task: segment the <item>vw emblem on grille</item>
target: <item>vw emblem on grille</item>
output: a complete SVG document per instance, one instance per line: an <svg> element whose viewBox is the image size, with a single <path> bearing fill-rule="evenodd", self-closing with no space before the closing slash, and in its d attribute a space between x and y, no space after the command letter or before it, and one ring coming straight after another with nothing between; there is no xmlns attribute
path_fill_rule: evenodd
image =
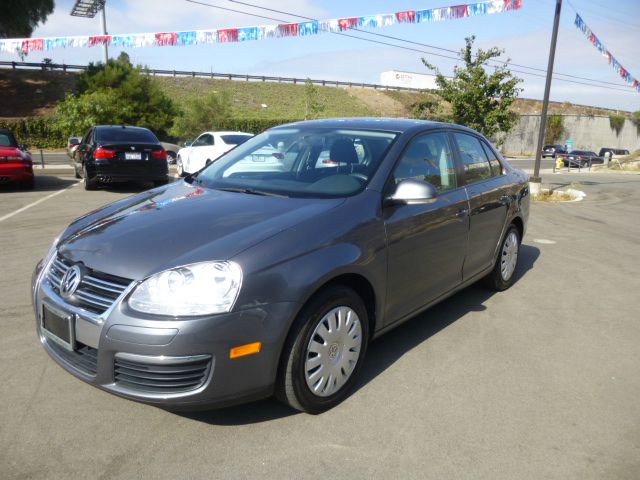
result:
<svg viewBox="0 0 640 480"><path fill-rule="evenodd" d="M61 280L60 285L60 293L63 298L67 299L73 295L79 286L82 280L82 272L81 268L77 265L73 265L66 271Z"/></svg>

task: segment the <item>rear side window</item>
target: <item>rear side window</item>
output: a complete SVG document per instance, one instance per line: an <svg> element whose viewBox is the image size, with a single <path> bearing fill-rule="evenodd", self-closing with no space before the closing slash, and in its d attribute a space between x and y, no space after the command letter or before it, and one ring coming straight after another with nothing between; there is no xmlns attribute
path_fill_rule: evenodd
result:
<svg viewBox="0 0 640 480"><path fill-rule="evenodd" d="M481 142L482 145L489 160L491 171L493 176L498 176L502 174L502 166L499 160L492 149L484 142Z"/></svg>
<svg viewBox="0 0 640 480"><path fill-rule="evenodd" d="M221 135L221 139L222 139L224 143L231 145L238 145L245 142L246 141L252 137L249 135Z"/></svg>
<svg viewBox="0 0 640 480"><path fill-rule="evenodd" d="M435 186L438 191L444 191L457 187L454 161L449 145L446 133L434 133L424 135L412 141L403 154L394 172L394 179L396 183L407 178L417 179L426 181Z"/></svg>
<svg viewBox="0 0 640 480"><path fill-rule="evenodd" d="M464 165L465 179L468 184L487 179L492 177L491 168L488 159L482 146L478 139L470 135L459 133L453 133Z"/></svg>
<svg viewBox="0 0 640 480"><path fill-rule="evenodd" d="M9 147L16 147L18 146L16 141L12 134L8 132L0 132L0 146Z"/></svg>
<svg viewBox="0 0 640 480"><path fill-rule="evenodd" d="M100 128L96 129L96 142L130 142L153 143L159 143L155 135L150 130L138 128L134 129L118 127L111 128Z"/></svg>

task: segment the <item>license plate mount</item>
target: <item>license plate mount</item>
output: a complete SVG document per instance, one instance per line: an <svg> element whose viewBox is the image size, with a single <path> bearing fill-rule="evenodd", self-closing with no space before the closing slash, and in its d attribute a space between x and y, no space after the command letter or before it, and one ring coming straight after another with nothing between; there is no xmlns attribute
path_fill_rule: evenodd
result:
<svg viewBox="0 0 640 480"><path fill-rule="evenodd" d="M43 306L41 323L44 334L49 338L70 351L75 351L75 319L73 314L66 313L51 307L45 304Z"/></svg>

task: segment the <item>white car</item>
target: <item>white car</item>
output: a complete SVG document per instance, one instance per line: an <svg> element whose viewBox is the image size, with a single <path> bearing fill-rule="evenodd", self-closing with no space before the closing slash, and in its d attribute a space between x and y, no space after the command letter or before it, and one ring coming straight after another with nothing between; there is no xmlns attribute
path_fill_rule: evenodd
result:
<svg viewBox="0 0 640 480"><path fill-rule="evenodd" d="M253 134L242 132L223 131L221 132L205 132L198 136L196 140L191 143L185 141L185 147L179 150L177 156L177 170L179 175L182 176L196 172L215 160L226 152L254 136Z"/></svg>

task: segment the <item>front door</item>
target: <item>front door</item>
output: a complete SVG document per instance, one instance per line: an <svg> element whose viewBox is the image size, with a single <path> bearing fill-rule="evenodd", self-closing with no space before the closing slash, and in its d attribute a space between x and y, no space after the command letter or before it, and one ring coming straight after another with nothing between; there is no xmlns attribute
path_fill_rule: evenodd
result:
<svg viewBox="0 0 640 480"><path fill-rule="evenodd" d="M393 173L393 184L405 178L415 178L433 183L439 194L431 203L416 205L400 205L385 207L384 213L388 250L388 267L386 324L392 323L417 311L438 297L459 285L462 280L462 270L467 243L468 225L468 202L465 189L459 186L454 160L448 137L444 131L422 135L414 139L405 150Z"/></svg>

